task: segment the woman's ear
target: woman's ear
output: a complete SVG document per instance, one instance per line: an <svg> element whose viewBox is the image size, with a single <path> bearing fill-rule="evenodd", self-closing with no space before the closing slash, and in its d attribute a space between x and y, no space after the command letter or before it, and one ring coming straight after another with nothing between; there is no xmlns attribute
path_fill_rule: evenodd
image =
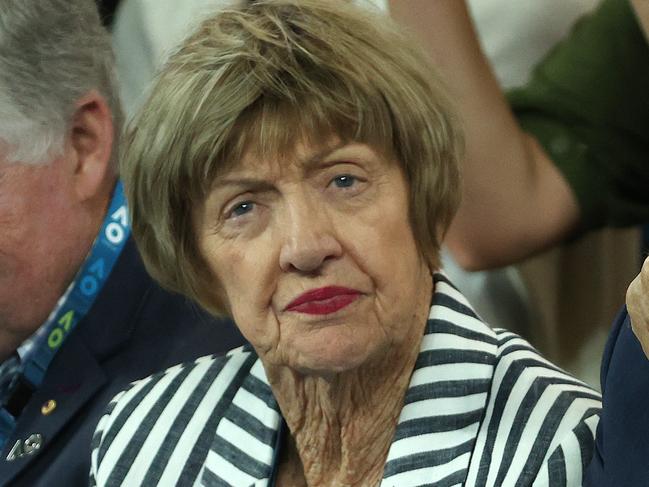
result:
<svg viewBox="0 0 649 487"><path fill-rule="evenodd" d="M114 135L113 115L104 97L95 90L91 90L78 101L69 128L69 149L73 154L73 163L74 189L80 201L86 201L102 195L107 179L112 179L115 170L111 166Z"/></svg>

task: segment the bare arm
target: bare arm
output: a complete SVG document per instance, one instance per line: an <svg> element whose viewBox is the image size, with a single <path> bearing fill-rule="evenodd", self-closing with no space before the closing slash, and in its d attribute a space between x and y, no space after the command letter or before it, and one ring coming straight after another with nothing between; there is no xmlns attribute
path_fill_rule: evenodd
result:
<svg viewBox="0 0 649 487"><path fill-rule="evenodd" d="M499 266L517 261L559 242L575 227L579 219L579 208L570 188L547 154L535 140L520 129L482 52L463 0L388 0L392 17L412 31L427 50L447 84L465 125L467 147L464 165L463 203L445 241L462 267L469 269L480 269Z"/></svg>

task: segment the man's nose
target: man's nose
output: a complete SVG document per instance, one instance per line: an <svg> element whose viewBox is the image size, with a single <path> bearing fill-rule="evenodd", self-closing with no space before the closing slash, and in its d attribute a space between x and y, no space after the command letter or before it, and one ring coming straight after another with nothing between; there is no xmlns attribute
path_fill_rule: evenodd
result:
<svg viewBox="0 0 649 487"><path fill-rule="evenodd" d="M307 205L302 203L295 206L288 211L284 227L284 239L280 253L280 266L283 271L315 272L328 260L339 257L342 253L342 247L334 231L334 226L327 212L317 208L317 205Z"/></svg>

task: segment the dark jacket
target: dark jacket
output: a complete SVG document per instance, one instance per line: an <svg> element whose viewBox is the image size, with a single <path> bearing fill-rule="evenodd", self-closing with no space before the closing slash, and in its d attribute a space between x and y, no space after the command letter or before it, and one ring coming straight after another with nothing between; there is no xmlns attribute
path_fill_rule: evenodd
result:
<svg viewBox="0 0 649 487"><path fill-rule="evenodd" d="M110 399L132 381L175 364L204 355L226 351L243 343L243 339L232 323L213 319L183 297L165 292L148 277L132 240L126 244L107 282L87 316L74 329L52 362L41 386L32 396L20 417L14 434L7 442L0 458L0 486L57 487L87 486L92 435L98 421ZM42 436L42 446L32 453L8 462L7 456L18 440L25 440L37 434ZM56 401L56 407L47 414L43 414L43 406L50 400Z"/></svg>
<svg viewBox="0 0 649 487"><path fill-rule="evenodd" d="M597 430L595 454L588 468L584 485L588 487L640 487L649 486L649 362L643 352L639 342L632 331L629 317L625 308L618 316L615 322L604 353L601 372L601 380L603 396L603 408L600 422Z"/></svg>

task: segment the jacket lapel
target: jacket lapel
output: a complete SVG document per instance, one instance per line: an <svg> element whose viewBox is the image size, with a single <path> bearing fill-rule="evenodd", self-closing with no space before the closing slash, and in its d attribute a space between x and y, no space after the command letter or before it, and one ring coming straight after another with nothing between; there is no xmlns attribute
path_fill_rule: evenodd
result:
<svg viewBox="0 0 649 487"><path fill-rule="evenodd" d="M94 357L87 349L81 340L71 336L66 345L66 361L57 364L55 360L49 370L47 379L42 387L34 393L22 414L16 430L7 443L0 459L0 485L8 484L42 454L65 426L73 419L77 413L106 381L106 376ZM24 448L25 442L31 439L38 438L39 448L33 451ZM85 455L89 452L79 451L78 455ZM14 454L9 456L15 446Z"/></svg>
<svg viewBox="0 0 649 487"><path fill-rule="evenodd" d="M50 364L41 386L31 397L20 417L15 432L7 442L0 458L0 487L10 484L15 477L29 467L41 469L46 468L50 472L65 468L70 455L88 456L95 421L80 417L78 413L106 384L108 380L101 363L131 337L133 324L132 317L141 302L150 280L142 268L134 243L129 239L99 296L87 315L72 332ZM8 461L9 454L18 441L22 443L37 434L42 438L40 448ZM73 421L78 421L72 426L76 431L66 437L65 445L60 441L52 448L52 444L65 427ZM56 407L45 415L41 409L50 400L56 401ZM46 458L34 465L41 456Z"/></svg>
<svg viewBox="0 0 649 487"><path fill-rule="evenodd" d="M388 454L382 486L409 486L437 484L448 485L463 484L467 474L471 456L486 406L495 364L497 348L495 335L477 316L463 296L452 286L442 274L436 274L433 302L421 348L406 396L393 441Z"/></svg>
<svg viewBox="0 0 649 487"><path fill-rule="evenodd" d="M272 474L279 431L282 423L280 412L269 385L261 361L252 353L249 371L218 424L214 440L200 477L202 486L222 485L218 481L225 481L230 485L253 486L266 486Z"/></svg>

